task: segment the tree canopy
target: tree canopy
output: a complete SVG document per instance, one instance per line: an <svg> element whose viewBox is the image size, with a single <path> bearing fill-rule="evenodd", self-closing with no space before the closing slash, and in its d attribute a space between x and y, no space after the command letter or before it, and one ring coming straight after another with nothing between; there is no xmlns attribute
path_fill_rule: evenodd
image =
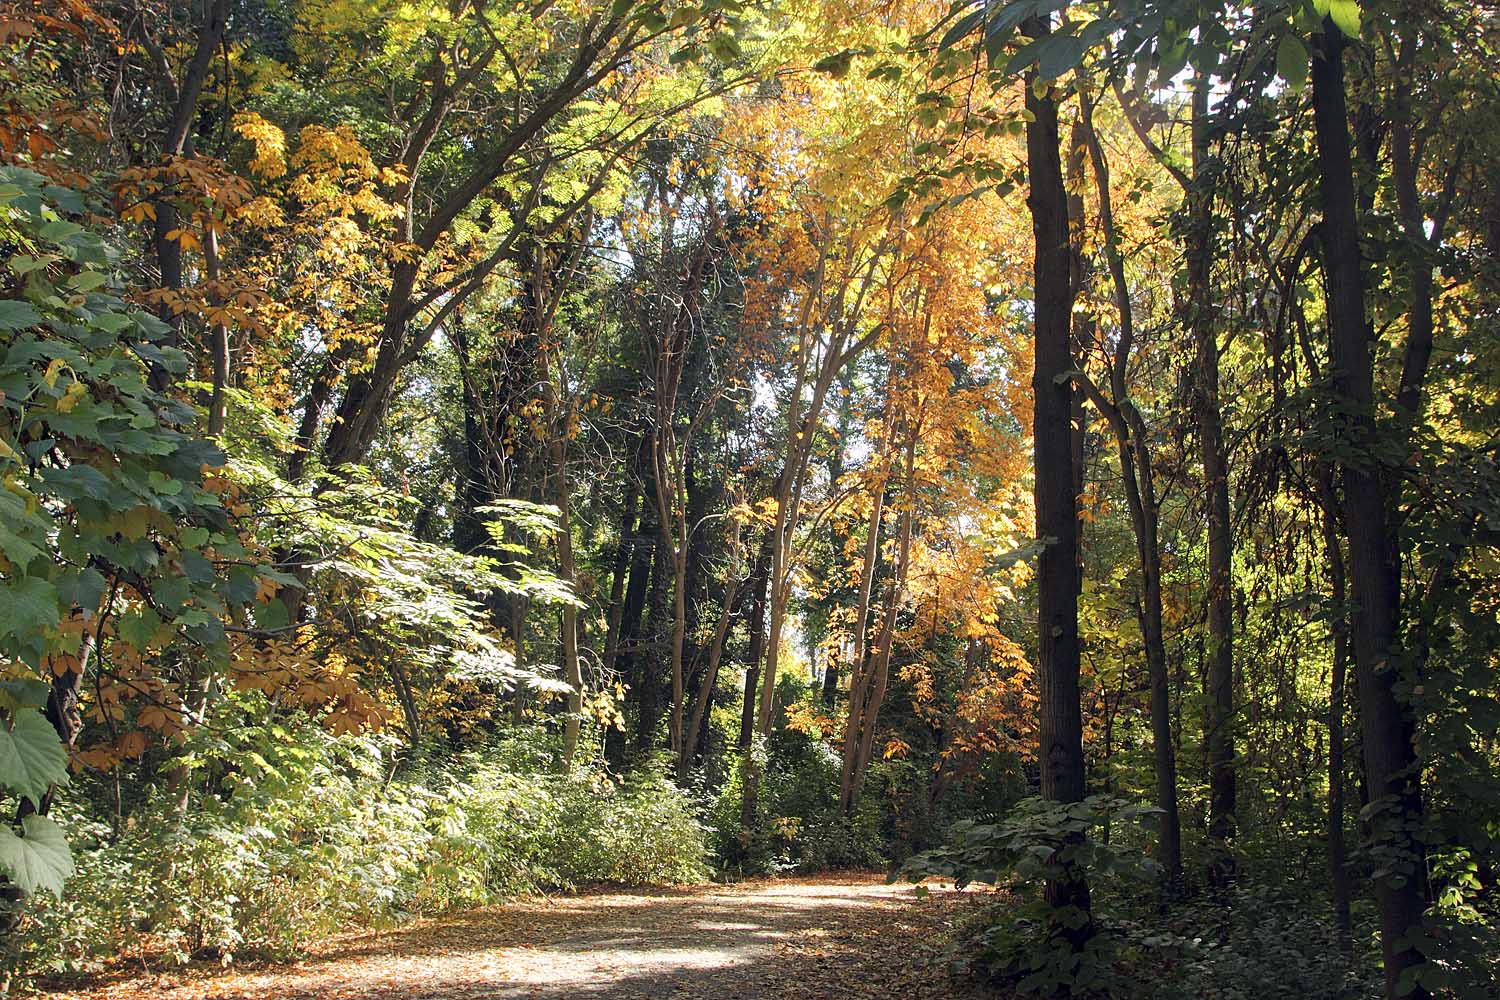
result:
<svg viewBox="0 0 1500 1000"><path fill-rule="evenodd" d="M967 975L1038 995L1230 995L1282 964L1281 996L1486 997L1500 989L1500 529L1500 11L1488 0L1008 0L683 0L0 0L0 768L4 967L18 989L112 965L298 949L318 934L597 880L650 883L733 873L868 866L996 888L996 906L951 945Z"/></svg>

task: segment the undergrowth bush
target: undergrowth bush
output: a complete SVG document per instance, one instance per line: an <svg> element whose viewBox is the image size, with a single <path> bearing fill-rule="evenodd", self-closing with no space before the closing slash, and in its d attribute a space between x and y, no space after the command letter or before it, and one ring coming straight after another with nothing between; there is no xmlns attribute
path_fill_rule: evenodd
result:
<svg viewBox="0 0 1500 1000"><path fill-rule="evenodd" d="M197 757L200 766L216 771L212 794L192 795L182 809L176 797L161 791L133 805L117 827L68 816L77 868L61 901L45 895L28 901L8 938L4 965L21 981L40 975L97 970L111 960L180 961L196 956L230 960L244 952L289 955L315 936L350 927L380 927L462 906L481 905L545 888L569 888L596 881L642 884L694 882L707 877L705 834L690 799L654 769L621 780L594 769L563 775L536 768L547 756L514 741L452 757L435 756L393 777L395 745L373 737L331 737L314 728L272 728L249 747L252 731L222 732Z"/></svg>
<svg viewBox="0 0 1500 1000"><path fill-rule="evenodd" d="M852 815L844 815L838 804L841 759L824 741L795 732L779 731L766 740L758 740L749 752L736 757L709 808L712 852L721 868L743 874L763 874L789 870L814 871L883 867L887 859L887 841L882 825L885 818L879 780L872 776ZM742 807L746 780L759 781L755 812L745 829Z"/></svg>
<svg viewBox="0 0 1500 1000"><path fill-rule="evenodd" d="M1151 817L1156 811L1100 795L1072 805L1025 799L997 824L955 823L946 844L909 860L902 873L915 880L934 876L962 886L976 881L1002 890L951 942L948 957L956 972L973 975L1023 995L1061 995L1161 1000L1241 1000L1358 1000L1380 993L1375 930L1365 919L1348 941L1341 942L1330 920L1328 904L1269 872L1242 870L1230 888L1173 900L1162 895L1159 868L1140 853L1148 839L1145 827L1127 821ZM1080 955L1065 940L1073 913L1048 907L1040 893L1045 880L1060 875L1060 858L1078 866L1089 877L1094 933ZM1094 835L1108 819L1115 835L1108 844Z"/></svg>

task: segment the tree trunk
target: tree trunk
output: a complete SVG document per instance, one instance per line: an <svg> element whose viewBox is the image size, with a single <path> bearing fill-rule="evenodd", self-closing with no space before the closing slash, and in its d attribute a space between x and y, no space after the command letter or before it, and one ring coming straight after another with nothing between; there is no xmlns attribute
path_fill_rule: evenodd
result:
<svg viewBox="0 0 1500 1000"><path fill-rule="evenodd" d="M564 729L564 742L561 766L564 772L570 771L574 763L580 734L583 702L583 679L578 650L578 632L577 607L571 603L564 603L561 608L560 641L564 681L570 686ZM555 493L559 514L557 545L559 575L570 588L574 585L575 566L571 534L571 488L567 470L567 450L562 435L566 430L566 421L556 420L553 427L552 458L556 488ZM549 379L549 391L555 412L557 408L557 394Z"/></svg>
<svg viewBox="0 0 1500 1000"><path fill-rule="evenodd" d="M1026 125L1030 209L1034 236L1034 447L1036 524L1041 547L1036 570L1040 696L1041 781L1043 797L1054 802L1078 802L1084 797L1085 781L1079 689L1080 655L1078 624L1078 520L1072 433L1073 391L1067 374L1072 370L1070 253L1065 190L1059 153L1058 104L1052 93L1036 94L1041 85L1034 71L1027 76L1025 102L1032 119ZM1092 933L1088 883L1082 870L1064 863L1060 875L1047 881L1045 895L1073 948L1080 950ZM1045 18L1030 18L1024 33L1038 39L1051 33Z"/></svg>
<svg viewBox="0 0 1500 1000"><path fill-rule="evenodd" d="M618 540L613 559L610 594L602 662L606 676L614 670L618 654L620 632L624 609L625 582L630 565L633 542L633 534L636 528L636 506L639 495L634 478L626 475L623 487L625 493L622 510Z"/></svg>
<svg viewBox="0 0 1500 1000"><path fill-rule="evenodd" d="M1319 462L1318 481L1324 547L1335 615L1332 625L1333 641L1329 714L1328 798L1326 826L1333 915L1341 946L1347 949L1350 945L1350 885L1345 838L1345 744L1343 711L1349 646L1345 563L1338 534L1336 498L1331 465Z"/></svg>
<svg viewBox="0 0 1500 1000"><path fill-rule="evenodd" d="M1208 833L1213 846L1209 866L1210 882L1222 886L1233 876L1236 786L1234 737L1232 530L1229 497L1228 468L1219 400L1219 350L1211 300L1211 268L1213 249L1213 189L1209 170L1208 115L1209 77L1201 73L1194 83L1192 99L1192 182L1187 192L1189 207L1187 262L1188 282L1187 320L1196 350L1193 401L1206 490L1205 515L1207 538L1207 657L1206 686L1208 714L1205 737L1205 756L1210 774Z"/></svg>
<svg viewBox="0 0 1500 1000"><path fill-rule="evenodd" d="M906 496L901 515L896 556L882 617L881 626L869 671L872 675L863 702L856 708L852 692L849 726L857 729L858 739L852 757L846 758L841 790L841 806L846 815L853 814L873 752L873 747L880 711L887 691L896 617L901 606L907 573L915 509L914 460L919 427L914 423L907 443L904 474Z"/></svg>
<svg viewBox="0 0 1500 1000"><path fill-rule="evenodd" d="M198 103L207 80L211 63L223 40L232 4L229 0L210 0L203 6L203 21L199 26L193 54L180 81L172 78L168 68L161 83L172 103L172 116L162 140L162 162L194 155L193 126L198 113ZM173 197L191 197L191 192L172 190L164 185L164 194L153 203L155 220L152 238L152 252L157 264L159 287L174 290L182 288L184 277L182 245L178 238L167 236L182 225ZM183 314L174 311L163 303L158 315L174 331L168 343L178 346ZM161 366L152 364L149 374L151 386L160 392L168 387L169 376Z"/></svg>
<svg viewBox="0 0 1500 1000"><path fill-rule="evenodd" d="M744 588L744 581L735 581L732 576L725 584L722 606L708 652L707 661L685 732L684 742L677 764L679 781L685 781L688 770L699 744L700 731L706 718L719 671L725 641ZM740 545L740 524L735 522L729 548L731 553L737 553Z"/></svg>
<svg viewBox="0 0 1500 1000"><path fill-rule="evenodd" d="M642 673L641 661L644 654L644 620L655 547L655 529L649 523L652 506L644 503L640 507L640 516L632 543L628 581L625 589L616 655L619 674L628 687L626 699L639 705L639 686ZM606 738L606 756L617 765L623 763L626 755L626 732L612 729Z"/></svg>
<svg viewBox="0 0 1500 1000"><path fill-rule="evenodd" d="M745 689L740 732L737 743L740 750L745 751L750 747L754 732L756 717L756 697L759 690L758 684L764 648L766 603L769 584L772 539L767 532L757 556L749 586L752 597L749 603L748 620L748 645L745 661L746 670Z"/></svg>
<svg viewBox="0 0 1500 1000"><path fill-rule="evenodd" d="M655 547L650 578L646 634L635 661L638 671L636 678L637 714L636 749L643 752L652 749L662 716L662 653L671 628L667 604L671 565L674 561L670 553L659 542Z"/></svg>
<svg viewBox="0 0 1500 1000"><path fill-rule="evenodd" d="M1326 19L1312 58L1312 101L1317 139L1332 376L1343 414L1337 424L1343 493L1342 508L1353 603L1353 650L1360 705L1365 771L1371 802L1369 829L1373 846L1381 852L1386 874L1376 879L1387 996L1423 999L1430 995L1420 984L1403 992L1403 974L1424 963L1423 953L1408 937L1421 924L1426 905L1426 857L1421 835L1421 767L1414 743L1414 724L1397 692L1403 658L1397 642L1400 610L1398 548L1390 530L1388 489L1374 458L1376 447L1373 356L1366 318L1343 64L1344 37L1330 19Z"/></svg>
<svg viewBox="0 0 1500 1000"><path fill-rule="evenodd" d="M1161 554L1159 539L1160 510L1156 496L1148 427L1127 391L1126 370L1134 342L1133 305L1113 214L1108 163L1094 127L1089 96L1084 88L1080 93L1082 132L1095 172L1106 257L1119 315L1119 329L1110 377L1114 403L1096 400L1115 430L1122 473L1142 577L1140 615L1150 686L1150 704L1157 805L1160 809L1159 860L1164 867L1169 891L1179 891L1182 883L1181 833L1177 797L1176 762L1172 734L1169 675L1164 641Z"/></svg>
<svg viewBox="0 0 1500 1000"><path fill-rule="evenodd" d="M859 739L863 724L867 692L872 680L872 660L868 638L870 602L872 598L873 584L880 553L880 534L888 475L888 465L883 464L879 475L871 485L871 508L867 523L860 583L853 626L853 651L843 750L840 801L846 812L851 808L853 782ZM877 453L883 456L887 452L890 440L889 413Z"/></svg>

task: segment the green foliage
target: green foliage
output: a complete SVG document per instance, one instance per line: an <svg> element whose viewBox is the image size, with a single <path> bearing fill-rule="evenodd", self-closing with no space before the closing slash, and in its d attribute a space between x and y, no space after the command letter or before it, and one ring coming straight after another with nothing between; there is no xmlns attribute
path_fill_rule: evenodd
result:
<svg viewBox="0 0 1500 1000"><path fill-rule="evenodd" d="M44 655L76 651L79 636L59 637L57 624L77 610L91 618L98 615L109 577L128 576L133 586L152 596L154 609L195 642L211 645L223 639L222 616L237 603L225 577L208 567L207 547L218 561L245 557L218 497L204 487L202 469L223 464L223 453L188 432L196 416L191 408L149 387L148 374L153 365L172 377L186 371L187 357L165 344L171 331L165 324L107 290L114 274L114 251L97 235L70 219L86 209L78 195L25 170L0 168L0 242L16 247L4 285L8 308L0 316L0 471L7 487L0 493L0 549L5 559L5 613L0 619L0 652L38 668Z"/></svg>
<svg viewBox="0 0 1500 1000"><path fill-rule="evenodd" d="M1022 800L999 822L983 823L966 820L955 823L949 832L949 843L912 857L902 870L910 878L937 877L952 880L960 887L976 882L994 885L1006 883L1021 887L1038 887L1047 879L1063 876L1068 870L1143 878L1159 874L1155 863L1131 849L1093 837L1095 829L1107 823L1129 823L1160 812L1156 808L1105 795L1095 795L1075 803L1059 803L1035 797Z"/></svg>
<svg viewBox="0 0 1500 1000"><path fill-rule="evenodd" d="M33 814L21 820L22 833L18 836L9 826L0 826L0 862L9 871L22 892L29 894L45 888L61 900L64 880L73 873L74 867L66 838L61 828L49 818Z"/></svg>
<svg viewBox="0 0 1500 1000"><path fill-rule="evenodd" d="M712 847L720 867L742 874L762 874L788 870L820 871L882 867L890 853L882 827L882 802L874 795L863 796L852 816L845 816L838 807L840 757L824 742L783 728L766 740L757 740L748 753L735 757L728 776L710 805L708 825L713 830ZM741 820L745 781L757 781L756 809L747 829Z"/></svg>
<svg viewBox="0 0 1500 1000"><path fill-rule="evenodd" d="M1225 896L1205 896L1180 903L1165 913L1113 896L1104 900L1122 977L1136 984L1133 994L1176 999L1212 995L1231 1000L1258 998L1269 1000L1338 1000L1375 995L1381 988L1372 926L1361 926L1346 947L1329 921L1324 900L1281 881L1264 880L1252 875L1240 877Z"/></svg>
<svg viewBox="0 0 1500 1000"><path fill-rule="evenodd" d="M512 652L491 627L484 601L496 595L517 595L544 604L577 602L569 587L554 574L523 560L530 548L513 544L497 556L471 555L415 538L404 529L401 498L379 484L363 469L344 470L307 484L288 483L262 463L236 462L234 471L258 498L263 510L262 532L294 551L310 554L306 586L320 606L320 639L377 676L395 669L430 689L444 678L474 680L507 691L519 684L534 690L561 691L566 688L543 671L518 669ZM556 509L539 505L513 501L487 509L490 529L499 540L510 530L535 535L555 529Z"/></svg>
<svg viewBox="0 0 1500 1000"><path fill-rule="evenodd" d="M54 728L36 708L16 708L7 726L0 726L0 783L34 802L38 802L51 785L65 783L67 779L66 757Z"/></svg>
<svg viewBox="0 0 1500 1000"><path fill-rule="evenodd" d="M0 637L0 660L8 665L7 719L0 731L0 787L38 804L50 788L68 780L59 735L40 712L49 682L77 671L86 633L96 639L111 616L117 617L119 638L139 652L179 637L198 647L193 655L211 659L223 656L225 619L254 597L256 573L221 500L205 484L205 471L223 465L223 453L192 434L193 408L152 387L152 371L176 378L188 369L187 356L170 345L171 329L115 292L118 251L85 225L89 205L79 193L50 183L36 172L0 167L0 243L9 254L0 277ZM26 817L20 835L8 827L0 831L0 864L26 893L42 887L59 894L72 867L62 830L43 817ZM251 582L247 593L237 593L225 568L235 564Z"/></svg>
<svg viewBox="0 0 1500 1000"><path fill-rule="evenodd" d="M481 905L548 888L570 888L599 880L635 885L700 881L706 877L705 836L688 798L657 772L642 772L622 781L597 770L561 775L533 769L551 759L534 735L453 755L438 755L391 782L396 747L388 738L331 736L316 727L279 722L265 716L266 707L242 704L252 721L226 727L200 752L198 767L221 772L212 794L194 798L179 823L171 797L154 793L113 829L79 821L78 874L65 898L38 901L22 913L7 967L24 975L94 969L118 957L181 961L195 955L291 954L315 936L354 926L384 926L457 907Z"/></svg>
<svg viewBox="0 0 1500 1000"><path fill-rule="evenodd" d="M1045 995L1081 995L1117 991L1120 987L1113 965L1113 942L1108 935L1095 933L1077 950L1066 940L1089 916L1073 907L1052 907L1040 894L1045 881L1084 875L1094 884L1100 877L1126 880L1139 885L1159 874L1159 867L1135 850L1093 836L1104 823L1127 823L1155 813L1156 809L1097 794L1077 803L1058 803L1039 798L1022 799L1007 816L995 823L958 822L951 828L949 843L910 858L900 872L916 882L929 876L951 881L959 888L974 883L1009 886L1021 904L1002 907L955 950L956 965L1012 985L1018 992Z"/></svg>

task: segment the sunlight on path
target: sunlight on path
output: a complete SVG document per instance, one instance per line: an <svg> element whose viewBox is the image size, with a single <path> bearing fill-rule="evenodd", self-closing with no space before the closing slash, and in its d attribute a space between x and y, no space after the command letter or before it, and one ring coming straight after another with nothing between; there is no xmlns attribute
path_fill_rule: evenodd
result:
<svg viewBox="0 0 1500 1000"><path fill-rule="evenodd" d="M966 996L929 964L941 944L943 925L978 903L973 895L939 891L919 901L909 885L888 886L872 875L765 881L674 890L587 894L465 912L388 933L343 936L323 943L296 966L233 971L191 970L117 983L86 993L58 994L86 1000L124 1000L150 996L173 1000L364 1000L401 997L416 1000L562 1000L565 996L630 1000L661 997L760 1000L764 998L929 998Z"/></svg>

